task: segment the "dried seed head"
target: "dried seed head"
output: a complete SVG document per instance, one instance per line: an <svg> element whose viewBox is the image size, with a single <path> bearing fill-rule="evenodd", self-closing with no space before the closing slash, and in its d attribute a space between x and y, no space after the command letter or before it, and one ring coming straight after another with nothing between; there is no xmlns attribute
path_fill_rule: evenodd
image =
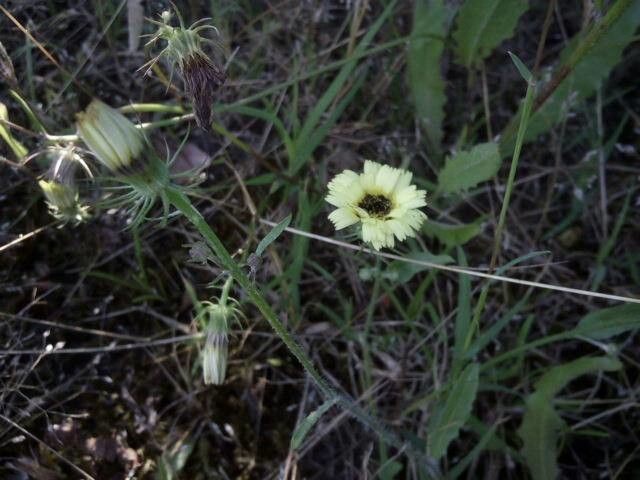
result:
<svg viewBox="0 0 640 480"><path fill-rule="evenodd" d="M216 90L224 84L226 76L208 57L198 52L194 52L191 56L184 59L181 63L181 72L185 85L186 90L193 102L196 121L199 127L208 131L213 120L213 112L212 108Z"/></svg>
<svg viewBox="0 0 640 480"><path fill-rule="evenodd" d="M215 92L223 85L226 79L226 73L202 50L205 44L211 45L215 49L220 50L220 44L202 36L200 32L206 29L218 30L213 26L203 24L207 19L200 20L187 29L179 16L180 26L174 27L170 25L172 15L168 10L161 13L162 22L155 22L158 26L158 30L148 43L154 43L159 40L164 40L166 45L159 55L146 64L150 67L162 57L170 63L172 72L177 69L185 84L186 92L194 105L194 112L197 123L202 129L209 130L212 120L212 107Z"/></svg>

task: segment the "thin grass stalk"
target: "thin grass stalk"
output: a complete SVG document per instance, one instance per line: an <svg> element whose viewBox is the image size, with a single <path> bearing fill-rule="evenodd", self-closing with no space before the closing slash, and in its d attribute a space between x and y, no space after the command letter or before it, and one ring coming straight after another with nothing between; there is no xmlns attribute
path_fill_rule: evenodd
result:
<svg viewBox="0 0 640 480"><path fill-rule="evenodd" d="M535 85L531 79L527 83L527 89L524 101L523 111L521 117L508 178L497 227L495 232L493 248L490 263L489 272L493 274L500 251L502 238L511 196L514 186L519 159L534 99ZM486 303L490 282L487 282L481 291L474 313L468 334L465 343L465 349L470 345L474 334L479 328L479 322Z"/></svg>

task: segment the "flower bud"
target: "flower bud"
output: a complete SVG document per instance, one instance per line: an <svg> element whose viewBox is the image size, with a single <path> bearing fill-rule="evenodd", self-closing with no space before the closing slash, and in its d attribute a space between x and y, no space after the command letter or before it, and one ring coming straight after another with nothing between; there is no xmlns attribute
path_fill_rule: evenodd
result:
<svg viewBox="0 0 640 480"><path fill-rule="evenodd" d="M203 355L203 378L206 385L212 384L219 385L223 384L225 379L228 353L228 339L226 335L221 333L208 332Z"/></svg>
<svg viewBox="0 0 640 480"><path fill-rule="evenodd" d="M206 385L212 384L219 385L224 383L226 372L228 352L228 319L230 311L229 307L218 304L208 304L205 308L203 312L207 317L207 324L205 328L206 336L205 344L202 355L203 380Z"/></svg>
<svg viewBox="0 0 640 480"><path fill-rule="evenodd" d="M121 113L100 101L94 100L85 111L77 114L77 124L78 134L83 141L100 162L113 172L118 173L123 173L134 168L133 162L141 155L144 144L144 139L141 132Z"/></svg>
<svg viewBox="0 0 640 480"><path fill-rule="evenodd" d="M45 175L45 179L39 181L39 185L45 196L51 214L56 218L65 222L79 223L88 217L87 207L80 204L75 178L75 173L78 165L86 166L73 145L63 146L56 145L49 147L46 151L51 162L49 169Z"/></svg>
<svg viewBox="0 0 640 480"><path fill-rule="evenodd" d="M74 185L69 185L52 180L40 180L39 185L45 196L51 214L56 218L66 222L71 221L75 223L79 223L87 217L86 207L84 207L79 203L78 192Z"/></svg>

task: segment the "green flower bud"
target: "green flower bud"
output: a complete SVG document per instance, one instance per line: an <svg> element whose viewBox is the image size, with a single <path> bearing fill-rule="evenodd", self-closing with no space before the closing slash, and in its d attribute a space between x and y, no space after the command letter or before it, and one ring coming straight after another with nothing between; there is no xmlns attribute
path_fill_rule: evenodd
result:
<svg viewBox="0 0 640 480"><path fill-rule="evenodd" d="M121 113L98 100L94 100L85 111L77 114L77 124L78 134L83 141L100 162L113 172L123 173L134 168L133 162L141 155L144 144L144 139L140 130Z"/></svg>

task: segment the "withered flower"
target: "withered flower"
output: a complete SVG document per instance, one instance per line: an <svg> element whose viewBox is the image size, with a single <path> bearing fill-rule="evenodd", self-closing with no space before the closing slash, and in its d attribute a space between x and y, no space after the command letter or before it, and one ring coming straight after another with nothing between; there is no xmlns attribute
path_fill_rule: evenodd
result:
<svg viewBox="0 0 640 480"><path fill-rule="evenodd" d="M161 39L166 41L166 46L158 55L147 63L147 72L159 58L166 58L171 65L172 73L176 67L184 82L186 93L193 103L196 122L201 129L209 130L213 117L212 105L215 93L224 83L226 79L226 74L203 50L204 45L208 44L217 49L221 48L219 44L202 36L201 31L208 29L218 31L214 26L202 24L210 19L203 19L186 28L180 16L178 14L180 26L174 27L170 26L171 14L168 10L161 14L162 22L152 21L158 25L158 29L147 45Z"/></svg>

